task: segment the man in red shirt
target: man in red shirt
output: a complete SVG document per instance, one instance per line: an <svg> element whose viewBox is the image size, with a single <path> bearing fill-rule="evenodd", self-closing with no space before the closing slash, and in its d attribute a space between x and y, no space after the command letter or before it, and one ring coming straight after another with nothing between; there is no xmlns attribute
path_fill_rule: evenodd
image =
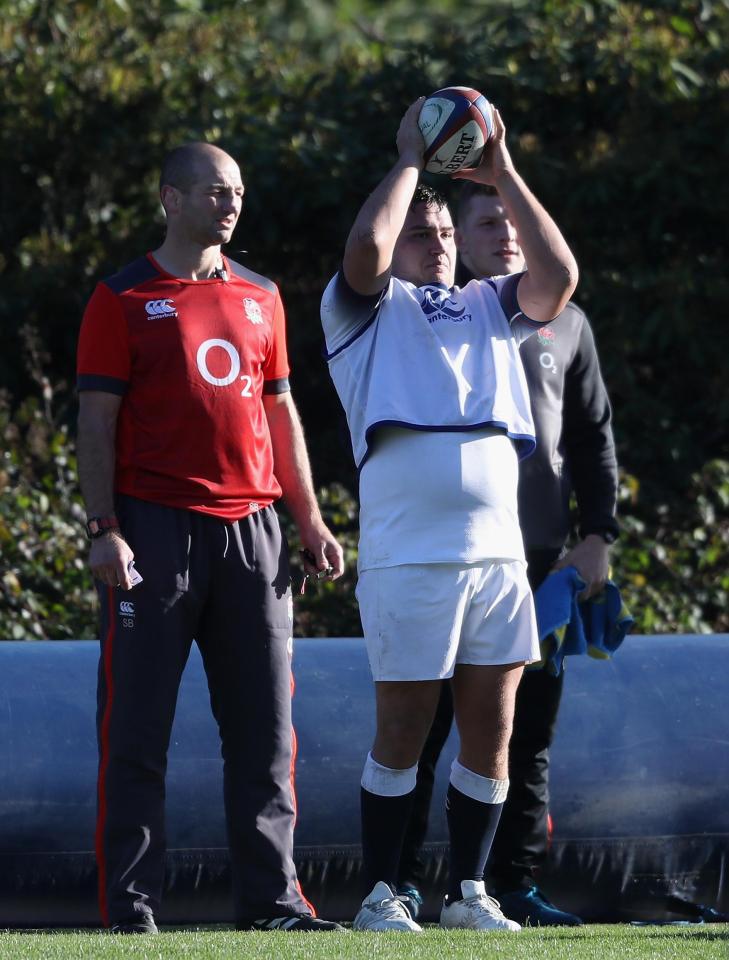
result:
<svg viewBox="0 0 729 960"><path fill-rule="evenodd" d="M80 332L77 367L79 396L78 453L80 482L87 509L91 567L101 598L101 650L97 718L100 756L96 845L103 922L117 932L155 932L164 872L164 782L167 751L180 678L194 638L201 649L222 741L225 797L237 928L243 929L332 930L340 926L318 919L299 887L292 858L295 805L292 778L291 678L292 610L288 556L273 504L282 494L297 525L309 572L326 571L334 579L343 573L342 550L322 520L315 498L302 428L289 390L284 311L276 284L223 256L220 246L230 240L241 211L244 189L239 168L229 155L211 144L191 143L173 150L164 162L159 191L168 222L163 245L98 285L87 307Z"/></svg>

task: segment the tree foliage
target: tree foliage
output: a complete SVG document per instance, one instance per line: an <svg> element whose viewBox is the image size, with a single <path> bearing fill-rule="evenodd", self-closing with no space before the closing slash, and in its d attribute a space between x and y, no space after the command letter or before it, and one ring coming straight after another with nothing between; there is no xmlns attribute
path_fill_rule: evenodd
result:
<svg viewBox="0 0 729 960"><path fill-rule="evenodd" d="M3 338L0 379L9 391L1 411L6 450L1 484L0 636L14 635L27 622L30 635L67 636L94 630L82 545L72 519L81 507L66 464L73 464L72 372L79 318L95 281L159 242L163 224L154 188L161 159L169 147L190 139L213 139L240 159L247 187L244 213L229 252L280 283L288 311L293 388L304 419L318 483L353 552L356 526L356 480L342 415L320 354L318 303L323 287L338 265L346 232L363 198L394 160L394 135L403 110L416 96L451 82L476 86L501 108L518 168L563 228L578 256L582 278L577 298L592 320L615 412L615 429L623 475L622 515L624 535L615 553L615 572L642 630L726 630L728 394L726 389L729 195L724 187L729 135L728 5L726 0L664 0L660 4L617 0L531 0L463 2L268 0L5 0L0 28L0 68L4 94L0 107L0 310ZM303 631L335 634L359 630L352 595L321 584L300 606ZM33 363L20 329L33 330L49 361ZM43 375L54 398L50 410L38 380Z"/></svg>

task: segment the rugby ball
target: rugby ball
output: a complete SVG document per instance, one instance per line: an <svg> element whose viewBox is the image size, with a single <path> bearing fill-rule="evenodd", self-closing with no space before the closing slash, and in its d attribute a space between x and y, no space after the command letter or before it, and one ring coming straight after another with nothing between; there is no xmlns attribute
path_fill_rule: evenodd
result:
<svg viewBox="0 0 729 960"><path fill-rule="evenodd" d="M465 87L453 86L437 90L425 100L419 115L419 126L425 142L425 170L430 173L448 175L479 165L486 144L494 131L493 108L486 98L476 90Z"/></svg>

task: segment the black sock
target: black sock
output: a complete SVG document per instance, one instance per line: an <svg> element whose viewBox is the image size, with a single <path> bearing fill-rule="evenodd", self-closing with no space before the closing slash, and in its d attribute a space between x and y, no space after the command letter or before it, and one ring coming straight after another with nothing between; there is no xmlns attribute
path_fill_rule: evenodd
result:
<svg viewBox="0 0 729 960"><path fill-rule="evenodd" d="M490 804L470 798L449 783L446 802L447 817L450 837L450 851L448 901L462 899L461 880L482 880L486 862L501 813L503 803Z"/></svg>
<svg viewBox="0 0 729 960"><path fill-rule="evenodd" d="M365 894L369 894L377 881L384 881L394 889L395 887L403 841L408 822L414 794L414 790L402 796L383 796L372 793L362 787L361 792L361 816L364 883L366 887Z"/></svg>

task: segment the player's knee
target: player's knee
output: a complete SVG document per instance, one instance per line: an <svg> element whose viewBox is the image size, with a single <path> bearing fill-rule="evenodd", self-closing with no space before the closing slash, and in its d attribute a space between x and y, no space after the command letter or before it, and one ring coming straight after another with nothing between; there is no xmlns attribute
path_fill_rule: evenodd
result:
<svg viewBox="0 0 729 960"><path fill-rule="evenodd" d="M377 727L376 744L392 753L397 752L404 757L415 757L411 762L417 762L427 735L432 725L439 694L439 685L423 684L380 685L377 692Z"/></svg>
<svg viewBox="0 0 729 960"><path fill-rule="evenodd" d="M393 767L405 767L418 763L427 731L427 725L418 721L422 718L399 715L379 718L373 753L380 762Z"/></svg>

